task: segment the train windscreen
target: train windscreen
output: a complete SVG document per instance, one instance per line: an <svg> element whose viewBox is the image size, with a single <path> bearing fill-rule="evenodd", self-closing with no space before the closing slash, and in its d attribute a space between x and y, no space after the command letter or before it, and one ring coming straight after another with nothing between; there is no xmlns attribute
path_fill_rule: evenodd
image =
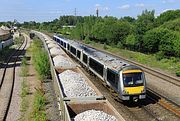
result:
<svg viewBox="0 0 180 121"><path fill-rule="evenodd" d="M123 82L125 87L132 87L139 86L143 86L143 82L144 82L143 80L143 76L142 72L137 72L139 73L127 73L123 74Z"/></svg>

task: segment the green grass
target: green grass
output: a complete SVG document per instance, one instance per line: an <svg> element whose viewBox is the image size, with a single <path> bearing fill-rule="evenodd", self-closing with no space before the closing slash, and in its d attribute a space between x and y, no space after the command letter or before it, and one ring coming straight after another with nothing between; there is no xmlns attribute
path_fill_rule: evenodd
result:
<svg viewBox="0 0 180 121"><path fill-rule="evenodd" d="M50 77L50 64L47 52L46 51L43 47L42 42L39 40L34 40L32 44L31 45L31 50L32 54L33 64L39 76L39 79L42 80L43 80Z"/></svg>
<svg viewBox="0 0 180 121"><path fill-rule="evenodd" d="M178 58L173 57L169 58L164 58L160 60L157 59L157 55L153 54L145 54L138 52L131 51L124 49L120 49L116 47L114 47L107 45L102 44L93 42L92 41L88 44L90 45L97 48L105 50L120 56L130 59L143 64L153 68L160 69L166 72L166 73L170 73L171 74L176 75L178 76L180 72L180 59Z"/></svg>
<svg viewBox="0 0 180 121"><path fill-rule="evenodd" d="M27 110L28 106L28 101L26 97L28 95L29 91L29 87L26 82L27 82L27 80L23 80L23 82L21 84L21 95L20 95L22 100L21 103L21 112L25 112Z"/></svg>
<svg viewBox="0 0 180 121"><path fill-rule="evenodd" d="M21 65L21 71L20 76L25 77L29 76L28 75L28 70L27 63L28 65L26 57L23 57Z"/></svg>
<svg viewBox="0 0 180 121"><path fill-rule="evenodd" d="M20 45L23 41L24 37L23 39L23 36L19 36L21 37L16 37L14 40L14 44L16 45Z"/></svg>
<svg viewBox="0 0 180 121"><path fill-rule="evenodd" d="M46 121L45 106L45 100L46 102L45 97L43 91L39 90L37 90L35 94L35 97L33 105L33 117L34 121Z"/></svg>

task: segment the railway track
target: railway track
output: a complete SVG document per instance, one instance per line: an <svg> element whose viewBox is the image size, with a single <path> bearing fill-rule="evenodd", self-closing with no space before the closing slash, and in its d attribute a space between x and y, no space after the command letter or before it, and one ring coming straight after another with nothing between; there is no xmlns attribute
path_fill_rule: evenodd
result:
<svg viewBox="0 0 180 121"><path fill-rule="evenodd" d="M174 105L170 105L169 101L168 103L168 107L161 105L161 101L159 100L162 100L160 96L157 96L155 92L151 93L152 94L148 93L147 95L147 99L139 102L137 103L127 102L123 102L112 95L112 94L106 86L102 84L102 82L96 77L93 76L95 75L90 75L89 72L88 74L84 68L81 68L86 75L100 91L112 104L116 109L123 117L128 117L124 119L128 120L143 121L145 120L150 121L154 120L155 121L159 121L164 120L163 117L170 119L178 120L179 118L180 117L176 113L169 109L173 108L177 111L178 111L178 107L174 108L176 107ZM166 117L167 113L169 116ZM167 102L166 100L165 102Z"/></svg>
<svg viewBox="0 0 180 121"><path fill-rule="evenodd" d="M6 120L10 106L12 98L14 86L15 80L16 69L17 63L16 63L18 60L20 55L21 55L25 48L27 44L27 40L25 36L23 42L20 46L8 59L4 67L3 75L0 83L0 113L1 111L0 116L0 121L2 120L2 121Z"/></svg>
<svg viewBox="0 0 180 121"><path fill-rule="evenodd" d="M147 95L148 93L147 98L155 102L163 107L173 113L177 116L180 117L180 105L175 102L172 100L160 94L159 94L152 90L148 88L147 93Z"/></svg>

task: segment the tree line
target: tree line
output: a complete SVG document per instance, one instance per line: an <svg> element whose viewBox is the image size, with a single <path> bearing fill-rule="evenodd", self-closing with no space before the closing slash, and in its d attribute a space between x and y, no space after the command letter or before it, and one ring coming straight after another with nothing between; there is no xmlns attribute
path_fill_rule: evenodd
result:
<svg viewBox="0 0 180 121"><path fill-rule="evenodd" d="M155 16L155 12L153 9L152 11L144 10L141 15L137 16L136 19L132 17L127 16L119 19L115 17L109 16L102 17L90 16L62 16L58 19L56 19L50 22L37 23L35 22L25 22L20 26L27 28L35 29L44 30L51 32L63 34L68 34L72 38L80 40L89 41L93 41L121 48L125 48L130 50L137 51L145 53L150 53L154 54L154 53L158 55L159 59L166 57L180 57L180 10L170 10L163 13L156 17ZM62 25L74 25L74 28L63 28Z"/></svg>

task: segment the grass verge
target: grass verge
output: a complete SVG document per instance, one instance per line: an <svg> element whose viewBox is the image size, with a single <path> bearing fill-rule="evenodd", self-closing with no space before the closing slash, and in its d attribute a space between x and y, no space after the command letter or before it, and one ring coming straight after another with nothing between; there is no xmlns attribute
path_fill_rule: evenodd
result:
<svg viewBox="0 0 180 121"><path fill-rule="evenodd" d="M38 39L34 40L31 46L32 56L33 64L39 76L39 79L42 80L43 80L50 77L50 64L47 52L46 51L43 47L42 41Z"/></svg>
<svg viewBox="0 0 180 121"><path fill-rule="evenodd" d="M23 57L21 64L21 71L20 76L25 77L29 76L28 75L28 72L27 61L26 57Z"/></svg>
<svg viewBox="0 0 180 121"><path fill-rule="evenodd" d="M33 117L34 121L46 121L45 106L45 104L46 100L44 94L43 89L38 89L37 91L36 89L35 96L33 104Z"/></svg>
<svg viewBox="0 0 180 121"><path fill-rule="evenodd" d="M28 104L28 99L25 97L28 95L29 91L29 86L27 84L27 80L23 80L23 82L21 84L21 100L22 98L21 105L21 112L25 112L27 109L29 105Z"/></svg>

